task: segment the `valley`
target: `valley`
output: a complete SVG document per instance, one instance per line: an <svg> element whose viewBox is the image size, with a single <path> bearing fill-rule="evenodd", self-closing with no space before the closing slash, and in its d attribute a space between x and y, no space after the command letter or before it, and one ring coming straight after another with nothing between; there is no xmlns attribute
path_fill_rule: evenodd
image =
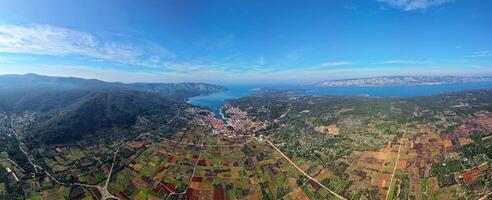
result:
<svg viewBox="0 0 492 200"><path fill-rule="evenodd" d="M97 105L85 100L77 103L68 110L37 110L0 113L0 178L2 194L15 199L247 199L483 199L491 192L492 122L492 90L478 90L417 97L383 98L352 96L309 96L290 91L272 90L232 100L221 106L222 119L209 109L175 101L173 106L165 106L169 100L148 92L140 93L107 90L102 93L107 98L117 97L118 101L101 101L97 94ZM80 125L72 124L67 130L64 117L71 119L75 116L86 116ZM96 130L84 129L84 123L91 123L108 120L109 126L100 125ZM134 120L120 122L122 116L134 116ZM73 135L75 128L82 128L81 134ZM119 102L125 98L134 103ZM90 109L89 115L80 115ZM41 133L39 127L46 127Z"/></svg>

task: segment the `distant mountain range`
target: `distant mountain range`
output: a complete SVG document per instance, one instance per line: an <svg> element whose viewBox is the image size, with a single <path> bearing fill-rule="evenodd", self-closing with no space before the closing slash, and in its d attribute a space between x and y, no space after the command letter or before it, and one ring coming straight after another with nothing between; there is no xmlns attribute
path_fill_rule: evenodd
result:
<svg viewBox="0 0 492 200"><path fill-rule="evenodd" d="M151 92L170 97L177 98L185 98L218 92L225 90L227 88L215 85L203 83L132 83L106 82L94 79L86 79L70 77L62 77L46 76L35 74L27 74L23 75L0 75L0 92L12 90L21 91L31 90L56 91L82 90L123 89Z"/></svg>
<svg viewBox="0 0 492 200"><path fill-rule="evenodd" d="M330 80L319 82L313 85L324 87L368 87L391 86L408 86L431 85L450 84L463 83L486 82L492 82L492 76L428 76L380 76L382 77L360 78L352 79Z"/></svg>
<svg viewBox="0 0 492 200"><path fill-rule="evenodd" d="M13 113L34 112L39 114L37 120L28 131L27 137L32 138L31 142L39 142L47 144L56 144L76 141L85 136L103 136L112 130L129 130L136 124L138 118L144 118L153 124L159 124L173 118L189 106L185 101L189 97L223 91L225 87L201 83L135 83L131 84L108 82L90 79L43 76L35 74L28 74L24 75L0 75L0 113Z"/></svg>

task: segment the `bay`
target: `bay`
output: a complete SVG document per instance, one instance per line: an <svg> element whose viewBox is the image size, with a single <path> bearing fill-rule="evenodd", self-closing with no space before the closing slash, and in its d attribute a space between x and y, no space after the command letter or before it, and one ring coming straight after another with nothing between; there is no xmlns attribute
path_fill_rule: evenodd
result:
<svg viewBox="0 0 492 200"><path fill-rule="evenodd" d="M436 85L410 86L392 86L370 87L323 87L288 84L266 84L232 85L224 85L228 89L222 92L201 96L193 97L188 100L188 103L194 105L208 108L214 112L217 117L221 118L219 106L225 104L228 99L229 100L236 99L250 95L258 91L265 90L292 90L301 91L299 95L313 95L317 96L326 95L349 96L365 96L385 98L398 97L405 97L424 96L442 93L469 90L485 89L492 88L492 82L479 82L475 83L444 84Z"/></svg>

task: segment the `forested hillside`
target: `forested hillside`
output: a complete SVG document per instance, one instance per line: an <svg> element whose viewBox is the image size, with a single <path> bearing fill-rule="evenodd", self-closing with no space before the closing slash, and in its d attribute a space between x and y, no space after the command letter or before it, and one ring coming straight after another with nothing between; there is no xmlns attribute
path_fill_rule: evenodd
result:
<svg viewBox="0 0 492 200"><path fill-rule="evenodd" d="M133 84L115 83L86 79L44 76L33 74L25 75L8 75L0 76L0 113L14 113L18 114L27 112L34 113L34 122L24 132L23 137L30 138L29 143L46 144L52 144L67 143L79 140L85 136L97 136L97 133L126 130L135 125L139 117L155 124L171 119L181 110L188 106L185 101L188 97L216 92L224 90L223 87L208 84L196 83L137 83Z"/></svg>

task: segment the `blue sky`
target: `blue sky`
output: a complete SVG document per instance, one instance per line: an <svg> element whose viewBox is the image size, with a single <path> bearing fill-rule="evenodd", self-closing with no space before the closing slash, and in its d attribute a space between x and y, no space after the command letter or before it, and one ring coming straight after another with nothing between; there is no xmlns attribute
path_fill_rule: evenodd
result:
<svg viewBox="0 0 492 200"><path fill-rule="evenodd" d="M261 82L293 82L300 83L334 79L389 75L492 75L492 2L485 0L390 0L324 1L257 0L249 1L218 0L112 1L87 0L79 2L59 0L42 1L0 0L0 74L32 72L49 75L74 76L124 82L201 82L224 83Z"/></svg>

